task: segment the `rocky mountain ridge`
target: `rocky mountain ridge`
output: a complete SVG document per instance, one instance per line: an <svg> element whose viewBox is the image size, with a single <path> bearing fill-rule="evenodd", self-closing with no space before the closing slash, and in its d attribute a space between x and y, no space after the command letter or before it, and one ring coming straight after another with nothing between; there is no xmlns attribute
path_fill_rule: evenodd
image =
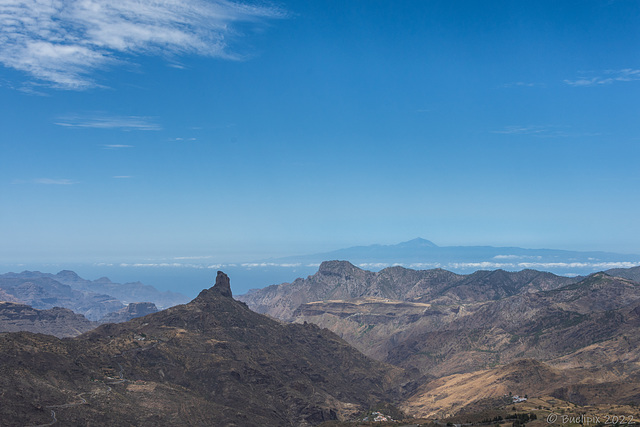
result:
<svg viewBox="0 0 640 427"><path fill-rule="evenodd" d="M84 315L75 313L71 310L59 307L43 310L39 310L27 305L3 301L0 301L0 332L17 332L24 331L51 335L61 338L77 336L105 323L120 323L158 311L153 303L131 303L118 311L109 313L97 321L90 321Z"/></svg>
<svg viewBox="0 0 640 427"><path fill-rule="evenodd" d="M8 302L0 301L0 332L16 332L25 331L53 335L60 338L76 336L88 331L96 327L98 323L90 321L80 314L77 314L68 309L57 307L46 310L38 310L27 305Z"/></svg>
<svg viewBox="0 0 640 427"><path fill-rule="evenodd" d="M320 265L317 273L304 279L300 278L291 283L270 286L238 297L256 311L284 320L292 320L293 313L301 304L317 301L336 299L345 300L370 297L419 302L425 302L441 304L460 304L499 299L519 293L523 293L554 289L579 280L533 270L525 270L518 272L508 272L503 270L487 271L480 270L468 275L460 275L442 269L422 270L414 270L398 266L386 268L378 272L372 272L361 269L346 261L326 261Z"/></svg>
<svg viewBox="0 0 640 427"><path fill-rule="evenodd" d="M417 298L413 301L394 300L389 298L367 297L318 301L302 304L290 316L296 322L312 322L335 332L369 356L409 369L416 369L425 374L439 376L478 370L524 357L540 360L552 360L597 342L633 332L637 310L640 305L640 283L599 273L558 288L531 272L525 272L525 284L519 288L527 291L495 299L486 298L501 292L485 293L485 298L467 300L458 296L468 294L459 290L454 293L459 298L444 299L438 294L432 299ZM497 289L507 294L516 287L504 287L504 272L478 272L482 281L479 289ZM485 279L496 276L500 278L497 285L488 285ZM463 289L470 285L467 278L461 281ZM534 290L542 287L553 288L548 290Z"/></svg>
<svg viewBox="0 0 640 427"><path fill-rule="evenodd" d="M470 398L465 390L474 390L481 398L494 399L496 390L516 389L513 378L526 379L531 365L517 365L523 358L535 362L535 373L551 373L536 385L521 384L534 393L549 393L578 404L613 404L617 402L635 402L640 396L640 389L626 385L640 377L640 283L600 272L586 277L567 278L530 270L513 273L502 271L481 271L468 275L458 275L442 270L417 271L394 267L375 273L364 271L346 262L334 261L322 264L316 275L287 284L269 287L242 298L252 306L289 321L313 323L331 330L370 357L401 367L423 379L424 383L402 406L407 412L425 416L449 415L477 403L479 398ZM505 388L496 387L492 381L505 382ZM487 386L494 393L485 397ZM289 310L303 300L294 311Z"/></svg>
<svg viewBox="0 0 640 427"><path fill-rule="evenodd" d="M106 324L76 338L61 340L54 337L23 332L0 334L0 389L4 398L0 410L0 422L4 425L38 425L51 423L52 419L66 425L192 425L307 426L334 419L342 419L375 403L399 397L404 376L401 370L367 358L331 332L311 324L283 324L252 311L244 304L233 299L226 275L219 273L214 287L203 291L193 301L120 324Z"/></svg>

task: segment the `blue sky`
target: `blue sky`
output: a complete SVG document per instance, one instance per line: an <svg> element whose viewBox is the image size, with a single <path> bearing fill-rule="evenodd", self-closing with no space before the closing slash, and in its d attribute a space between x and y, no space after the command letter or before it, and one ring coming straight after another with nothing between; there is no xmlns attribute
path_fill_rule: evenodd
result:
<svg viewBox="0 0 640 427"><path fill-rule="evenodd" d="M391 244L421 236L441 245L495 245L640 253L640 101L640 3L636 1L296 1L248 3L186 0L123 0L107 3L95 0L5 1L0 6L0 257L9 262L80 261L206 258L229 262L325 251L354 245Z"/></svg>

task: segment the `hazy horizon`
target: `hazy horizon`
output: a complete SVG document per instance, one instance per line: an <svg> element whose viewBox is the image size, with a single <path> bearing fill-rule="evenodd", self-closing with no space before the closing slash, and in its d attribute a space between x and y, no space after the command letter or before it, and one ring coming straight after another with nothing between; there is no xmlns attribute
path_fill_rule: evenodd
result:
<svg viewBox="0 0 640 427"><path fill-rule="evenodd" d="M310 254L298 254L288 257L268 259L241 260L236 262L216 262L215 257L207 256L108 261L86 262L71 261L39 262L0 262L0 274L11 272L36 271L54 274L62 270L73 270L85 279L93 280L106 277L117 283L123 283L139 281L163 291L179 292L194 298L199 291L212 286L217 270L223 270L231 277L232 289L236 294L243 294L250 290L292 281L314 274L322 261L345 260L365 270L378 271L386 267L397 266L418 270L440 268L461 274L467 274L480 270L498 270L517 271L528 269L551 272L558 275L571 277L616 268L628 268L640 265L640 255L611 253L598 251L584 252L558 250L563 253L544 254L547 248L496 247L498 255L477 253L437 254L443 250L457 248L450 246L436 245L433 257L422 253L411 244L406 251L397 251L402 247L412 243L435 243L419 238L391 245L375 245L360 247L337 248L333 251ZM371 248L383 248L383 255L371 256ZM532 251L529 255L517 251L518 255L511 253L512 249ZM385 255L385 248L392 248L391 255ZM490 246L478 246L485 249Z"/></svg>

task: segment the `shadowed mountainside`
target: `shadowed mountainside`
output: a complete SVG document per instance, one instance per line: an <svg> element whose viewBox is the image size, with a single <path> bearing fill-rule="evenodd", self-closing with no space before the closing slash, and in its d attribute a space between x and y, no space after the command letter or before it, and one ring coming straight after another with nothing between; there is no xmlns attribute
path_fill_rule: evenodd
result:
<svg viewBox="0 0 640 427"><path fill-rule="evenodd" d="M640 283L640 266L629 268L619 268L607 270L606 273L612 276L620 277L635 281Z"/></svg>
<svg viewBox="0 0 640 427"><path fill-rule="evenodd" d="M329 331L310 324L283 324L251 311L243 304L232 299L227 276L219 272L215 287L201 292L192 302L119 324L107 324L76 338L62 340L49 336L26 333L0 334L0 387L3 397L0 418L2 425L33 425L50 423L53 415L63 424L70 425L93 423L115 425L185 425L300 426L317 424L323 421L343 418L374 403L398 396L399 390L395 385L403 375L399 369L369 359Z"/></svg>

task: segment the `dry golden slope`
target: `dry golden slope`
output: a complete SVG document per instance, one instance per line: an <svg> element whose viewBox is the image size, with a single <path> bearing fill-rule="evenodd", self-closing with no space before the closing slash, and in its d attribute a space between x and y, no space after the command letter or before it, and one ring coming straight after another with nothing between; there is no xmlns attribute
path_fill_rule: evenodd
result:
<svg viewBox="0 0 640 427"><path fill-rule="evenodd" d="M463 408L481 400L499 398L507 394L521 395L546 394L553 390L558 381L563 376L562 372L534 360L521 360L499 368L443 377L422 386L400 407L404 411L418 417L429 417L444 418L458 412Z"/></svg>

